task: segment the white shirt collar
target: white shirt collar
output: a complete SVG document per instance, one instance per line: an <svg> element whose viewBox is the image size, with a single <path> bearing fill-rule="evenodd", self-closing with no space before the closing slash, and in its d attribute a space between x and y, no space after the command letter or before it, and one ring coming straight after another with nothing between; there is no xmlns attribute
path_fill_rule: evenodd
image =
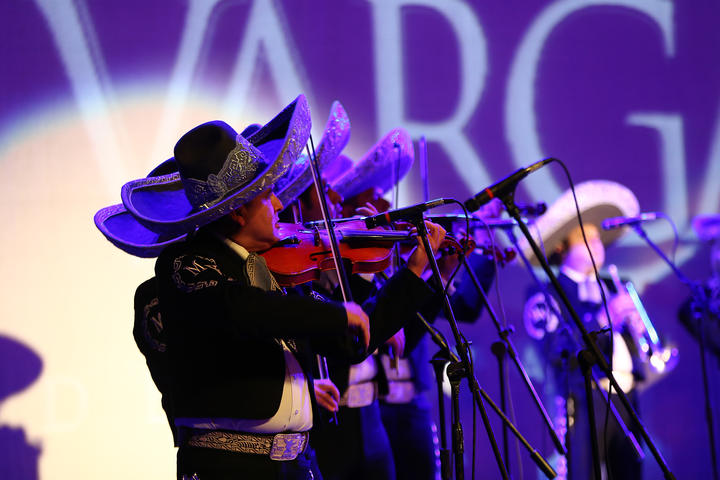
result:
<svg viewBox="0 0 720 480"><path fill-rule="evenodd" d="M602 298L601 287L593 275L586 275L569 267L563 266L560 270L577 285L578 298L582 301L590 302L598 304L602 302Z"/></svg>
<svg viewBox="0 0 720 480"><path fill-rule="evenodd" d="M591 275L587 275L583 273L573 269L568 266L561 266L560 271L572 280L577 283L582 283L586 281L591 278Z"/></svg>
<svg viewBox="0 0 720 480"><path fill-rule="evenodd" d="M244 260L248 259L249 252L242 246L230 239L226 237L216 233L216 237L224 243L236 253Z"/></svg>

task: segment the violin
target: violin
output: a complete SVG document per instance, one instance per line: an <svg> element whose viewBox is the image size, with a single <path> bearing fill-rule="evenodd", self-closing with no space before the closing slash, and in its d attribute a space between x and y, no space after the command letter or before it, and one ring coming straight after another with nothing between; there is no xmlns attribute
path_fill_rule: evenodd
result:
<svg viewBox="0 0 720 480"><path fill-rule="evenodd" d="M514 260L517 254L514 248L510 247L503 248L498 246L485 243L477 243L474 250L487 258L496 262L498 266L502 267ZM463 231L467 225L467 221L465 215L461 214L452 213L450 214L440 214L430 215L427 219L440 225L448 231ZM469 222L471 227L497 229L511 229L517 226L517 222L513 219L488 218L483 220L473 216L469 216Z"/></svg>
<svg viewBox="0 0 720 480"><path fill-rule="evenodd" d="M493 245L480 245L476 246L476 250L487 258L496 262L497 262L498 266L503 267L515 259L517 253L513 247L507 247L503 248Z"/></svg>
<svg viewBox="0 0 720 480"><path fill-rule="evenodd" d="M294 286L318 279L322 271L335 270L334 262L329 245L328 236L319 222L310 222L304 225L280 223L278 228L281 240L269 249L261 253L271 271L281 286ZM387 269L391 263L393 247L397 243L409 250L416 245L416 234L408 230L367 229L363 221L356 219L342 219L335 222L335 231L341 256L348 266L348 273L376 273ZM474 243L464 240L458 240L447 234L439 248L447 254L456 254L462 252L467 255L475 247Z"/></svg>

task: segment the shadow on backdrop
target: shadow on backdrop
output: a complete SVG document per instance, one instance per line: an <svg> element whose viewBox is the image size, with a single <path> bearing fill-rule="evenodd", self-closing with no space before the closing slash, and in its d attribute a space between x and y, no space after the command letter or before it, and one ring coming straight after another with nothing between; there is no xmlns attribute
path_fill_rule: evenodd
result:
<svg viewBox="0 0 720 480"><path fill-rule="evenodd" d="M35 352L23 344L8 337L0 335L0 409L5 400L29 387L39 376L42 370L42 360ZM29 443L24 430L21 426L15 427L0 423L0 477L4 480L38 480L38 462L41 451L40 446Z"/></svg>

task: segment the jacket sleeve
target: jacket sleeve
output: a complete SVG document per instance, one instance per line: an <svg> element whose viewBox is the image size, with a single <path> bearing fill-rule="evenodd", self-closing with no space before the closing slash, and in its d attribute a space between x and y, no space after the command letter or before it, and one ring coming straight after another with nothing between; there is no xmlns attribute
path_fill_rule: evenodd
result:
<svg viewBox="0 0 720 480"><path fill-rule="evenodd" d="M416 317L416 312L422 309L428 300L433 295L433 291L428 284L406 268L402 268L395 273L382 287L376 295L370 298L362 305L370 317L371 342L369 350L373 351L383 344L401 328Z"/></svg>
<svg viewBox="0 0 720 480"><path fill-rule="evenodd" d="M358 363L381 346L401 328L410 322L424 305L433 292L426 282L418 277L407 268L402 268L386 281L384 285L377 291L368 288L368 282L356 276L350 278L351 287L354 301L361 302L363 310L368 314L370 322L370 344L368 350L353 348L352 344L345 344L342 352L334 351L332 356L336 357L342 353L350 363ZM323 338L315 342L314 347L319 349L318 342L322 342L327 347L327 341ZM338 294L337 289L332 298L337 298Z"/></svg>

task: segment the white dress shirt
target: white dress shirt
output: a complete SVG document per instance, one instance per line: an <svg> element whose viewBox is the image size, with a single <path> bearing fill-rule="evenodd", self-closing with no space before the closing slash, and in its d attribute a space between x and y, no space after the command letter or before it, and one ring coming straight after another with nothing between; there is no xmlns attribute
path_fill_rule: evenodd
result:
<svg viewBox="0 0 720 480"><path fill-rule="evenodd" d="M203 429L215 429L259 433L301 432L309 430L313 423L312 408L308 382L298 361L284 340L275 339L282 346L285 359L285 378L280 405L277 412L271 418L265 419L209 418L193 418L183 417L175 419L175 425L180 426ZM223 242L227 245L245 261L250 253L243 247L229 239L222 238ZM254 395L258 392L247 392L246 395Z"/></svg>

